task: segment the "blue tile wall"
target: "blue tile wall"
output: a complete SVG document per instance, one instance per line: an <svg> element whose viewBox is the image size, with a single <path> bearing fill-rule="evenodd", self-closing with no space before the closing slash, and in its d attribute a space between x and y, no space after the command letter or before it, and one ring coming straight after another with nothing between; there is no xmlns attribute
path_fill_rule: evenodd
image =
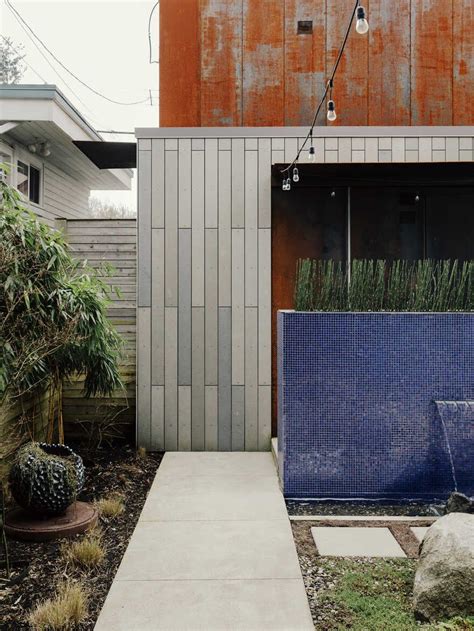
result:
<svg viewBox="0 0 474 631"><path fill-rule="evenodd" d="M447 313L312 313L280 311L278 317L278 433L280 472L286 498L443 499L454 489L454 483L446 438L450 443L459 490L474 496L474 314Z"/></svg>

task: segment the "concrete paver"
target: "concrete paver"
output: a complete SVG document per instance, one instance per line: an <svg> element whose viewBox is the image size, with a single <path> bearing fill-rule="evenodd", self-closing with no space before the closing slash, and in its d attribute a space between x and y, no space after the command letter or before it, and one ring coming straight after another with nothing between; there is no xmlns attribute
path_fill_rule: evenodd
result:
<svg viewBox="0 0 474 631"><path fill-rule="evenodd" d="M165 454L139 520L96 625L96 631L201 631L309 631L313 626L285 504L279 488L275 467L270 453L181 453Z"/></svg>
<svg viewBox="0 0 474 631"><path fill-rule="evenodd" d="M345 557L406 557L404 552L388 528L380 527L371 528L363 527L312 527L311 531L319 553L322 556Z"/></svg>

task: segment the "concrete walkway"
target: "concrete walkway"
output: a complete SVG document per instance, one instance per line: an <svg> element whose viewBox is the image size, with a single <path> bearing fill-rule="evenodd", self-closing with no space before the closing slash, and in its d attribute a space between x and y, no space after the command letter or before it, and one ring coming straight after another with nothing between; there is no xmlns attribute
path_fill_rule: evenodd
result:
<svg viewBox="0 0 474 631"><path fill-rule="evenodd" d="M167 453L164 457L137 525L96 625L96 631L200 630L213 631L300 631L314 629L312 622L284 501L279 489L275 467L271 453L186 453Z"/></svg>

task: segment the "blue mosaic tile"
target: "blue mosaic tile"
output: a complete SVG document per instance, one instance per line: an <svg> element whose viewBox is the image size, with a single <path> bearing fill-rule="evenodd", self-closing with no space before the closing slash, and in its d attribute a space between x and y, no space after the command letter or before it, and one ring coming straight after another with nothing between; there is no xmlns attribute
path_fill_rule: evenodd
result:
<svg viewBox="0 0 474 631"><path fill-rule="evenodd" d="M474 495L474 393L474 315L459 313L308 313L283 311L278 313L278 434L280 471L286 498L434 499L447 497L455 486L447 444L449 439L459 491Z"/></svg>

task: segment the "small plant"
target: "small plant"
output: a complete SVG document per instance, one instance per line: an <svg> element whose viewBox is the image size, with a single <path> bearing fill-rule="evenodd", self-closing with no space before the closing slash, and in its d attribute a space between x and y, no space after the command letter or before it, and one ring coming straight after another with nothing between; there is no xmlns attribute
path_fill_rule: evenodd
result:
<svg viewBox="0 0 474 631"><path fill-rule="evenodd" d="M139 446L136 453L137 459L142 459L142 460L146 458L147 454L146 448L142 446Z"/></svg>
<svg viewBox="0 0 474 631"><path fill-rule="evenodd" d="M305 259L297 262L294 302L296 311L335 311L376 312L384 311L395 312L433 312L474 311L474 261L467 262L422 260L413 262L407 261L395 261L391 263L381 260L353 260L350 265L328 261Z"/></svg>
<svg viewBox="0 0 474 631"><path fill-rule="evenodd" d="M28 617L28 622L35 631L68 631L73 629L87 618L88 596L86 590L82 584L77 582L64 582L58 586L55 596L43 602L38 604Z"/></svg>
<svg viewBox="0 0 474 631"><path fill-rule="evenodd" d="M125 508L122 496L114 495L107 498L102 498L98 500L96 504L98 509L101 516L110 519L114 519L124 512Z"/></svg>
<svg viewBox="0 0 474 631"><path fill-rule="evenodd" d="M80 540L63 544L61 548L61 553L66 562L74 566L84 569L89 569L98 566L103 560L105 556L105 551L102 540L102 535L99 529L94 529L88 533Z"/></svg>

